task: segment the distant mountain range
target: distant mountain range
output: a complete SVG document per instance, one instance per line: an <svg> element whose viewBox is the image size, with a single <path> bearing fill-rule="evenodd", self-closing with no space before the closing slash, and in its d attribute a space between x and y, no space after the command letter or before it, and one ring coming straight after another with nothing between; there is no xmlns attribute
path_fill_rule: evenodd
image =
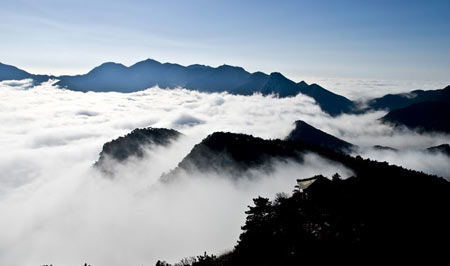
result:
<svg viewBox="0 0 450 266"><path fill-rule="evenodd" d="M48 80L54 76L43 75L39 75L31 74L25 71L13 66L0 63L0 81L9 80L15 80L32 79L37 83L43 82Z"/></svg>
<svg viewBox="0 0 450 266"><path fill-rule="evenodd" d="M297 83L276 72L269 74L259 72L249 73L241 67L226 65L215 67L197 64L186 66L170 63L161 63L155 60L147 59L128 67L124 65L110 62L102 64L85 74L69 76L34 75L10 65L0 64L0 81L7 80L32 79L37 83L52 79L59 80L56 84L66 89L85 92L90 91L101 92L114 91L128 93L142 90L157 86L171 89L180 87L201 92L225 92L238 95L251 95L255 93L260 93L264 95L275 94L281 97L287 97L294 96L300 93L313 98L323 111L332 116L348 113L359 113L374 110L393 110L406 107L412 104L428 101L438 101L450 103L450 85L443 89L426 91L422 90L416 90L408 93L390 94L370 100L364 108L360 108L358 104L342 96L329 91L316 84L308 84L303 81Z"/></svg>
<svg viewBox="0 0 450 266"><path fill-rule="evenodd" d="M434 153L440 153L444 154L448 156L450 156L450 145L448 144L442 144L440 145L427 148L427 151Z"/></svg>
<svg viewBox="0 0 450 266"><path fill-rule="evenodd" d="M38 81L43 81L53 78L58 79L57 85L71 90L105 92L105 91L132 92L143 90L155 86L163 88L175 88L179 87L204 92L226 92L238 95L251 95L255 93L260 93L264 95L276 94L280 97L294 96L300 93L312 97L324 112L334 116L339 114L352 112L356 106L351 100L331 92L316 84L309 85L304 81L297 83L276 72L269 75L261 72L249 73L241 67L223 65L216 68L199 64L189 66L167 63L162 63L148 58L129 67L115 63L105 63L93 69L86 74L71 76L58 76L34 75L12 66L0 64L0 80L32 78Z"/></svg>
<svg viewBox="0 0 450 266"><path fill-rule="evenodd" d="M392 110L406 107L412 104L429 101L438 101L443 102L450 103L450 86L444 87L446 88L435 90L430 90L426 91L422 90L415 90L407 93L393 94L389 94L382 97L373 99L368 102L368 108L375 110Z"/></svg>
<svg viewBox="0 0 450 266"><path fill-rule="evenodd" d="M391 111L381 119L381 120L397 127L403 126L421 132L435 132L450 133L450 106L449 102L427 101L425 102L416 103L405 107Z"/></svg>

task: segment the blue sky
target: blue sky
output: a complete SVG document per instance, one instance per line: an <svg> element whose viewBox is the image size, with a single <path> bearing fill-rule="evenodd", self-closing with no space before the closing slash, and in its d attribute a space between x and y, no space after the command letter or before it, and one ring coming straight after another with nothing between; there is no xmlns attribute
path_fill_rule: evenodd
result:
<svg viewBox="0 0 450 266"><path fill-rule="evenodd" d="M216 66L224 63L242 66L250 71L281 72L296 80L309 76L339 78L417 79L448 80L450 75L450 1L375 1L339 0L329 1L293 1L177 0L146 1L140 0L117 1L21 0L0 0L0 62L14 65L34 73L64 74L85 73L95 66L107 61L121 62L127 65L148 58L185 65L199 63Z"/></svg>

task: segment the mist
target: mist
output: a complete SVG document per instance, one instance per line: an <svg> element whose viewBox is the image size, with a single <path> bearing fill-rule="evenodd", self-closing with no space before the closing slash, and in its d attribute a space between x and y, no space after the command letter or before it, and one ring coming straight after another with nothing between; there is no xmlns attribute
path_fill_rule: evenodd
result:
<svg viewBox="0 0 450 266"><path fill-rule="evenodd" d="M264 138L284 138L294 126L293 121L303 120L320 129L359 146L363 156L446 177L450 176L449 159L446 155L422 152L428 147L450 142L449 135L420 134L407 130L395 130L379 122L385 112L375 112L362 115L344 115L334 118L322 112L312 99L303 95L280 99L273 96L239 96L222 93L207 94L183 89L167 90L156 88L130 94L114 93L74 92L56 87L53 80L35 87L30 80L0 82L0 214L0 265L81 265L85 262L95 265L154 265L157 259L176 261L184 257L207 252L220 253L233 248L238 238L245 216L244 212L256 196L274 197L279 192L291 193L297 178L306 178L318 174L329 176L337 172L344 178L351 176L352 172L341 165L328 161L313 154L307 154L303 163L274 161L274 171L269 173L255 168L237 180L222 173L182 173L170 184L159 183L159 177L174 168L190 150L206 136L216 131L225 131L249 134ZM115 178L108 178L92 167L104 143L128 133L136 127L172 127L185 135L167 147L147 147L144 158L132 158L121 164L114 164ZM403 152L380 151L370 148L374 145L390 146Z"/></svg>

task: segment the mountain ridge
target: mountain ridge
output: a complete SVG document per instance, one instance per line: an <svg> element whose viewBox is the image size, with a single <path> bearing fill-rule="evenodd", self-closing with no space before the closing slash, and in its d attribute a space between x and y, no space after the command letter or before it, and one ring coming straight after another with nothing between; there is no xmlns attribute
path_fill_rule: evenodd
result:
<svg viewBox="0 0 450 266"><path fill-rule="evenodd" d="M430 133L433 132L450 133L450 119L447 114L450 114L450 102L434 101L423 101L425 102L420 102L409 105L403 108L392 110L380 120L395 127L404 127L421 132L421 133L426 132Z"/></svg>
<svg viewBox="0 0 450 266"><path fill-rule="evenodd" d="M293 97L300 93L313 98L323 111L332 116L336 116L345 113L349 113L356 109L356 104L347 98L329 91L316 84L309 85L305 82L295 82L287 78L277 71L267 74L259 71L251 73L241 67L224 64L217 67L195 64L187 66L170 63L162 63L152 59L147 59L128 66L119 63L109 62L103 63L84 74L55 76L35 75L11 66L8 70L0 71L0 80L30 78L43 81L53 78L60 80L55 84L66 89L85 92L90 91L101 92L114 91L126 93L144 90L155 86L172 89L180 87L201 92L226 92L237 95L251 95L255 93L266 95L274 94L280 97Z"/></svg>
<svg viewBox="0 0 450 266"><path fill-rule="evenodd" d="M344 152L348 152L357 148L357 146L336 137L319 129L316 128L301 120L298 120L294 123L295 127L289 134L285 139L289 141L297 141L330 149L334 151Z"/></svg>
<svg viewBox="0 0 450 266"><path fill-rule="evenodd" d="M397 109L404 108L412 104L428 101L438 101L450 103L450 84L444 88L435 90L414 90L406 93L392 94L388 94L378 98L371 99L368 103L368 110L386 110L391 111Z"/></svg>

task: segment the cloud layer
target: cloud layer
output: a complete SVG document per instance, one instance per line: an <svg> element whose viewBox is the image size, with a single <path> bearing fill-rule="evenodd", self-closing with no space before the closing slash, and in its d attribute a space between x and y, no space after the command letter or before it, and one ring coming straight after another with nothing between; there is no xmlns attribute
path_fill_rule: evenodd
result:
<svg viewBox="0 0 450 266"><path fill-rule="evenodd" d="M362 156L395 163L411 168L450 177L449 159L442 154L431 155L421 151L426 147L450 142L449 135L420 135L410 131L397 132L377 121L385 113L379 112L357 116L349 115L332 118L321 111L311 98L301 95L291 98L280 99L255 95L249 97L224 94L207 94L180 89L174 90L151 89L130 94L112 93L85 93L62 90L48 83L33 87L29 81L0 82L0 214L0 265L82 265L85 261L94 265L153 265L157 259L178 260L185 256L207 252L220 252L233 247L244 219L244 212L251 199L259 195L273 197L276 192L290 192L298 179L321 173L327 175L337 172L346 177L352 174L349 170L311 154L307 155L304 164L277 162L274 172L270 174L254 171L251 176L260 176L257 180L243 179L237 183L220 174L207 174L181 175L178 182L167 186L156 183L160 175L175 167L196 143L214 131L227 131L250 134L265 138L284 138L293 127L293 122L300 119L320 129L360 146ZM127 133L137 127L172 127L186 135L169 147L149 150L143 160L132 159L124 164L117 165L117 178L110 180L91 168L105 142ZM397 153L373 150L372 145L394 146L404 152Z"/></svg>

